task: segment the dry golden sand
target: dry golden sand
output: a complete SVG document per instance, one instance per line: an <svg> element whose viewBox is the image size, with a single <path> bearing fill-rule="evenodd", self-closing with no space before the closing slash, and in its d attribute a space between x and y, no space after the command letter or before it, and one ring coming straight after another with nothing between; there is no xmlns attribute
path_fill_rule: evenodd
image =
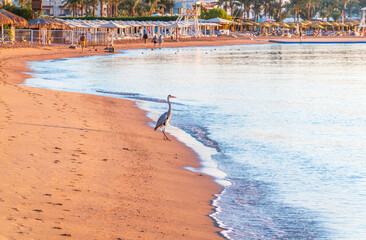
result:
<svg viewBox="0 0 366 240"><path fill-rule="evenodd" d="M102 49L81 53L79 49L75 50L62 47L36 47L34 48L19 48L1 49L0 62L1 75L0 94L0 239L172 239L220 239L217 228L208 216L214 209L209 205L221 188L212 181L211 177L183 169L184 166L199 166L197 156L183 144L172 137L172 141L164 141L162 134L147 126L148 120L144 112L136 108L134 102L105 97L40 89L15 85L23 82L26 76L26 61L60 58L102 53Z"/></svg>
<svg viewBox="0 0 366 240"><path fill-rule="evenodd" d="M209 176L184 170L184 166L199 166L197 155L173 137L171 141L164 141L162 134L147 126L148 120L144 112L136 108L134 102L105 97L40 89L16 85L23 82L27 75L22 72L28 71L26 62L31 61L100 54L104 54L102 48L94 49L89 48L83 53L78 49L69 49L65 47L43 47L35 46L31 48L0 48L0 240L13 239L173 239L220 239L219 230L208 215L214 210L210 204L214 197L221 189ZM268 39L258 39L252 40L227 38L215 40L211 39L183 42L165 42L165 47L259 44L268 43ZM118 44L118 49L142 48L151 46L141 43Z"/></svg>

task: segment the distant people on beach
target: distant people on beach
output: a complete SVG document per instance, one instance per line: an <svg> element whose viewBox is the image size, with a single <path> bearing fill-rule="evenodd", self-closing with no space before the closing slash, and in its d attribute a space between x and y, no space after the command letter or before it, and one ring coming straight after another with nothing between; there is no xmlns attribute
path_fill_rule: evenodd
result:
<svg viewBox="0 0 366 240"><path fill-rule="evenodd" d="M154 44L153 48L155 48L157 43L157 39L156 35L155 35L152 40L153 44Z"/></svg>
<svg viewBox="0 0 366 240"><path fill-rule="evenodd" d="M144 33L143 37L145 45L147 42L148 37L147 33Z"/></svg>
<svg viewBox="0 0 366 240"><path fill-rule="evenodd" d="M83 33L80 38L80 44L82 48L82 53L84 49L84 48L86 45L86 38L84 34L85 33Z"/></svg>
<svg viewBox="0 0 366 240"><path fill-rule="evenodd" d="M162 44L163 40L161 34L158 39L159 47L160 49L162 46Z"/></svg>

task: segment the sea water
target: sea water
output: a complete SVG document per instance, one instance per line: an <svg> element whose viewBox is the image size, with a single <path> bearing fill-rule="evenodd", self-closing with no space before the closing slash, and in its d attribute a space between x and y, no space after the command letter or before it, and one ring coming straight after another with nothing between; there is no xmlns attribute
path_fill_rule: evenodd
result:
<svg viewBox="0 0 366 240"><path fill-rule="evenodd" d="M189 170L205 172L214 176L219 183L223 185L223 190L214 202L217 210L211 215L223 229L222 235L229 239L366 239L366 45L348 44L321 45L300 44L296 45L263 45L157 49L131 50L112 55L56 60L30 63L33 77L24 84L30 86L132 99L143 109L148 111L148 116L154 121L167 110L166 95L175 95L171 124L166 130L198 152L203 162L203 168Z"/></svg>

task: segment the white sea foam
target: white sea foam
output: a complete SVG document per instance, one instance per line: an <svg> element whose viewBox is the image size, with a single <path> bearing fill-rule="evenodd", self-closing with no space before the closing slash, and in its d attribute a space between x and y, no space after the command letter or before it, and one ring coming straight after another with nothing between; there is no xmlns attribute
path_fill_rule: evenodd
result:
<svg viewBox="0 0 366 240"><path fill-rule="evenodd" d="M185 167L188 170L195 172L200 172L209 175L213 177L217 183L223 186L228 186L232 184L227 178L227 174L219 169L217 163L212 158L213 155L217 154L216 150L212 148L204 146L201 142L198 141L189 134L182 130L176 127L170 125L166 128L166 132L172 135L182 142L186 144L190 148L197 153L198 156L201 161L202 166L201 168ZM147 111L147 115L151 120L155 121L159 117L158 113L153 112L149 109L142 103L140 102L136 105L140 108Z"/></svg>

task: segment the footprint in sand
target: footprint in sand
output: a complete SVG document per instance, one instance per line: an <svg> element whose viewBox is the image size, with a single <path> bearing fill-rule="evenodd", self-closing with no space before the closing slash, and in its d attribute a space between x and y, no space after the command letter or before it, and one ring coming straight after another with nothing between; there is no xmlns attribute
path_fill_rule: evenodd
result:
<svg viewBox="0 0 366 240"><path fill-rule="evenodd" d="M56 203L48 202L46 203L54 206L63 206L63 204L61 203Z"/></svg>
<svg viewBox="0 0 366 240"><path fill-rule="evenodd" d="M71 237L71 234L63 233L65 234L60 234L60 236L69 237Z"/></svg>

